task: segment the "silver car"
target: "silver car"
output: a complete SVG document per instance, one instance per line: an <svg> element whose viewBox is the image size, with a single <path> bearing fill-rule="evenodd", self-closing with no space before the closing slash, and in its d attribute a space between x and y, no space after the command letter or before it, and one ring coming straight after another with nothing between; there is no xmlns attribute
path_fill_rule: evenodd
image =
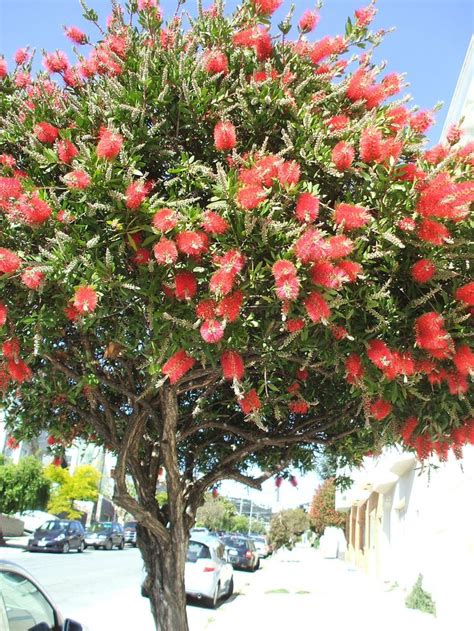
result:
<svg viewBox="0 0 474 631"><path fill-rule="evenodd" d="M234 587L232 565L227 562L224 544L217 538L195 533L189 541L185 571L185 584L186 594L206 601L209 606L213 608L217 607L218 602L221 597L231 597Z"/></svg>

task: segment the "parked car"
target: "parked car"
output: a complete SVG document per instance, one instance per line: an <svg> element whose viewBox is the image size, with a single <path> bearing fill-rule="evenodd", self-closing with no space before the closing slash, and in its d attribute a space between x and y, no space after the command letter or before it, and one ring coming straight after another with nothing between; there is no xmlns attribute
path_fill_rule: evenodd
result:
<svg viewBox="0 0 474 631"><path fill-rule="evenodd" d="M74 549L81 553L85 550L84 529L80 521L66 520L56 518L45 522L41 527L34 532L32 537L28 541L27 549L30 551L56 551L66 553Z"/></svg>
<svg viewBox="0 0 474 631"><path fill-rule="evenodd" d="M192 535L188 545L187 558L185 565L185 584L186 594L200 599L204 599L209 606L213 608L217 607L219 599L224 596L228 598L232 595L234 586L232 565L227 562L224 544L219 539L197 533Z"/></svg>
<svg viewBox="0 0 474 631"><path fill-rule="evenodd" d="M0 560L0 629L6 631L26 631L30 630L47 631L83 631L82 625L69 619L64 620L61 614L49 596L34 578L17 564L6 561Z"/></svg>
<svg viewBox="0 0 474 631"><path fill-rule="evenodd" d="M229 536L224 536L223 541L226 547L227 558L234 568L248 569L249 570L254 571L258 569L260 565L260 560L254 541L249 537L241 535L231 535Z"/></svg>
<svg viewBox="0 0 474 631"><path fill-rule="evenodd" d="M129 521L124 524L124 539L125 543L129 543L136 547L137 543L137 531L136 529L137 525L137 521Z"/></svg>
<svg viewBox="0 0 474 631"><path fill-rule="evenodd" d="M190 536L193 536L194 534L203 535L209 535L209 529L204 527L195 527L190 530Z"/></svg>
<svg viewBox="0 0 474 631"><path fill-rule="evenodd" d="M86 530L85 539L86 547L90 546L95 548L96 550L100 548L111 551L114 546L123 551L125 544L125 538L122 526L116 522L99 522L92 525Z"/></svg>
<svg viewBox="0 0 474 631"><path fill-rule="evenodd" d="M271 552L270 546L268 544L266 537L258 535L254 535L252 538L260 558L266 558Z"/></svg>

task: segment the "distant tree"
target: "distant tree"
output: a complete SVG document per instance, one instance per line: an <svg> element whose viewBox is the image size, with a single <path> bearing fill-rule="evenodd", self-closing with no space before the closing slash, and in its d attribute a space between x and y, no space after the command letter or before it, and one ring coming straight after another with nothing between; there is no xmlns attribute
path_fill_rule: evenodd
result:
<svg viewBox="0 0 474 631"><path fill-rule="evenodd" d="M325 528L331 526L340 527L344 527L346 518L345 513L335 510L335 497L336 487L334 477L324 481L322 485L318 488L314 494L309 514L312 526L318 535L322 535Z"/></svg>
<svg viewBox="0 0 474 631"><path fill-rule="evenodd" d="M207 528L211 530L231 530L232 520L236 512L234 505L228 499L219 497L215 498L210 494L207 494L203 505L198 508L196 516L196 524Z"/></svg>
<svg viewBox="0 0 474 631"><path fill-rule="evenodd" d="M270 542L275 550L284 547L292 549L296 541L297 537L304 533L309 527L309 518L307 513L300 508L281 511L273 516L270 523L270 527L269 536Z"/></svg>
<svg viewBox="0 0 474 631"><path fill-rule="evenodd" d="M51 494L51 498L48 504L48 511L54 514L65 514L70 518L74 519L81 515L80 511L76 510L73 505L74 500L79 500L94 501L97 499L100 479L100 473L93 467L89 465L84 465L77 468L75 472L71 475L67 469L64 469L51 465L45 468L45 476L54 484Z"/></svg>

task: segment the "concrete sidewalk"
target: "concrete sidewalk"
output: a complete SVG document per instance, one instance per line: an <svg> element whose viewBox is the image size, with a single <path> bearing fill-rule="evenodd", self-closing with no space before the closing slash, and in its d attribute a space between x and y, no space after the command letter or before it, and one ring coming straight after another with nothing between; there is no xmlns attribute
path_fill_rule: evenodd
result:
<svg viewBox="0 0 474 631"><path fill-rule="evenodd" d="M346 628L364 629L364 631L398 631L402 629L422 631L439 631L443 628L433 616L406 608L400 593L388 592L361 572L336 559L324 559L316 549L299 547L292 551L280 551L268 563L268 570L259 577L247 594L245 590L239 600L239 617L229 609L207 624L206 631L241 631L243 619L255 630L269 628L273 631L287 631L293 629L300 631L327 628L341 629Z"/></svg>

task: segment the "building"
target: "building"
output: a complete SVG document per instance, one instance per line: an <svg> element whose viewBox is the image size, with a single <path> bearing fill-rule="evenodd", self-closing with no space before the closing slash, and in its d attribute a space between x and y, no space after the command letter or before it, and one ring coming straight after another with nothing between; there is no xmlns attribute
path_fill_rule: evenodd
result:
<svg viewBox="0 0 474 631"><path fill-rule="evenodd" d="M474 36L472 36L470 43L457 83L455 90L446 118L441 135L441 141L445 140L447 132L452 124L458 123L461 118L465 118L461 126L464 133L463 141L465 142L474 139Z"/></svg>

